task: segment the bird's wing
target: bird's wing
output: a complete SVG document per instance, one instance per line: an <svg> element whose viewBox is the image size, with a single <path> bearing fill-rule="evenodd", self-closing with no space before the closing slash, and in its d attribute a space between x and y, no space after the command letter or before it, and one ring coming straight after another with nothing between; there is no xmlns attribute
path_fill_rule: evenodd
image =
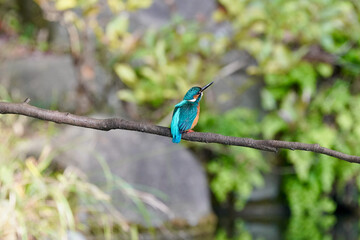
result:
<svg viewBox="0 0 360 240"><path fill-rule="evenodd" d="M176 105L174 110L171 125L171 131L173 136L175 136L181 133L190 129L197 115L197 107L194 107L194 105L186 100L182 101Z"/></svg>
<svg viewBox="0 0 360 240"><path fill-rule="evenodd" d="M174 106L176 107L174 108L180 107L188 103L188 101L187 100L183 100ZM175 114L175 111L174 112Z"/></svg>
<svg viewBox="0 0 360 240"><path fill-rule="evenodd" d="M181 107L187 103L187 102L188 101L184 100L182 101L176 105L174 110L173 113L171 125L171 133L173 137L173 142L178 143L180 142L181 138L181 132L182 132L179 127L180 117L180 113Z"/></svg>
<svg viewBox="0 0 360 240"><path fill-rule="evenodd" d="M179 121L178 125L181 132L191 129L193 123L197 115L197 107L193 107L195 106L191 104L188 104L188 106L184 105L181 109L180 107Z"/></svg>
<svg viewBox="0 0 360 240"><path fill-rule="evenodd" d="M171 140L175 143L179 143L181 139L181 134L180 130L178 126L179 126L180 113L180 109L179 107L175 107L173 114L171 125L171 133L173 137L173 140Z"/></svg>

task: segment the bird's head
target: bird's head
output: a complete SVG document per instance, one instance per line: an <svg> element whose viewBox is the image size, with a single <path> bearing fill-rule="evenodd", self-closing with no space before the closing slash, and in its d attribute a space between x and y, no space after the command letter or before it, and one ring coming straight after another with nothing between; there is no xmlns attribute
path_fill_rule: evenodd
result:
<svg viewBox="0 0 360 240"><path fill-rule="evenodd" d="M212 82L211 82L203 87L193 87L185 94L184 99L190 102L196 102L200 101L201 98L203 94L204 90L205 90L214 83Z"/></svg>

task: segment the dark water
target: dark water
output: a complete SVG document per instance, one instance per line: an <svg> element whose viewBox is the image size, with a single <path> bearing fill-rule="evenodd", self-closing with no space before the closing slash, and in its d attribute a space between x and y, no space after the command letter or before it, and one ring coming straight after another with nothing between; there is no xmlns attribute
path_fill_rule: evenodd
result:
<svg viewBox="0 0 360 240"><path fill-rule="evenodd" d="M219 207L214 209L218 219L217 229L212 239L217 240L248 240L253 239L272 240L285 239L304 240L309 239L314 240L321 239L332 240L338 239L351 240L360 239L360 230L359 213L357 207L343 207L340 203L333 215L320 214L316 211L308 213L307 215L295 216L291 215L288 206L280 201L274 201L266 202L250 203L241 211L237 212L231 207L225 208ZM314 211L318 207L314 204Z"/></svg>
<svg viewBox="0 0 360 240"><path fill-rule="evenodd" d="M292 217L278 218L274 217L272 220L268 218L264 219L252 219L237 217L233 219L221 218L219 222L217 230L213 239L220 240L227 240L234 239L238 240L259 239L266 240L289 239L338 239L351 240L360 239L359 222L359 218L351 215L345 215L335 216L324 216L324 219L320 218L306 217Z"/></svg>
<svg viewBox="0 0 360 240"><path fill-rule="evenodd" d="M360 239L359 222L359 218L351 215L335 215L325 216L319 218L309 217L281 217L272 215L264 218L252 217L246 216L231 218L224 216L220 216L216 231L212 234L195 234L191 231L178 229L175 231L168 229L164 229L151 233L140 233L137 238L126 237L122 235L112 239L121 239L158 240L277 240L281 239L292 240L356 240Z"/></svg>

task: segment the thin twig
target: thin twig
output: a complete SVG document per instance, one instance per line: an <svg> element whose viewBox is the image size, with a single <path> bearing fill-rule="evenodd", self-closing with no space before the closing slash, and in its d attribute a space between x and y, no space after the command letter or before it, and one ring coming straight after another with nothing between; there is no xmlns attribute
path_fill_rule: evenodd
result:
<svg viewBox="0 0 360 240"><path fill-rule="evenodd" d="M119 129L142 132L152 134L168 137L171 137L170 129L168 128L140 122L130 121L119 118L98 119L84 116L79 116L64 112L54 111L38 108L28 104L29 100L28 100L23 103L14 103L0 102L0 114L14 114L23 115L43 120L51 121L56 123L107 131L114 129ZM323 154L354 163L360 163L360 157L346 154L322 147L318 144L311 144L296 142L292 142L273 140L256 140L248 138L245 138L226 136L218 134L201 132L191 132L183 135L182 139L195 142L214 143L246 147L252 148L265 151L277 152L279 149L302 150Z"/></svg>
<svg viewBox="0 0 360 240"><path fill-rule="evenodd" d="M233 62L223 67L215 77L213 81L216 82L220 80L233 74L246 66L246 63L238 60Z"/></svg>

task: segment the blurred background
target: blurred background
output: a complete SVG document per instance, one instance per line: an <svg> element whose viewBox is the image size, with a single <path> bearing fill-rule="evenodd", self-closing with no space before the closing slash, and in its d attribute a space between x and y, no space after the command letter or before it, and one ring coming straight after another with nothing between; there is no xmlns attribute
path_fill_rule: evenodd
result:
<svg viewBox="0 0 360 240"><path fill-rule="evenodd" d="M200 120L195 130L256 139L274 139L312 143L353 155L360 155L360 1L354 0L107 0L0 0L0 101L20 102L29 97L33 106L101 118L116 117L166 126L170 125L172 110L189 88L216 81L203 97ZM246 148L183 141L178 145L171 143L171 139L143 133L117 130L106 132L61 125L13 115L0 115L0 239L6 239L212 239L359 239L360 165L306 151L280 151L275 154Z"/></svg>

